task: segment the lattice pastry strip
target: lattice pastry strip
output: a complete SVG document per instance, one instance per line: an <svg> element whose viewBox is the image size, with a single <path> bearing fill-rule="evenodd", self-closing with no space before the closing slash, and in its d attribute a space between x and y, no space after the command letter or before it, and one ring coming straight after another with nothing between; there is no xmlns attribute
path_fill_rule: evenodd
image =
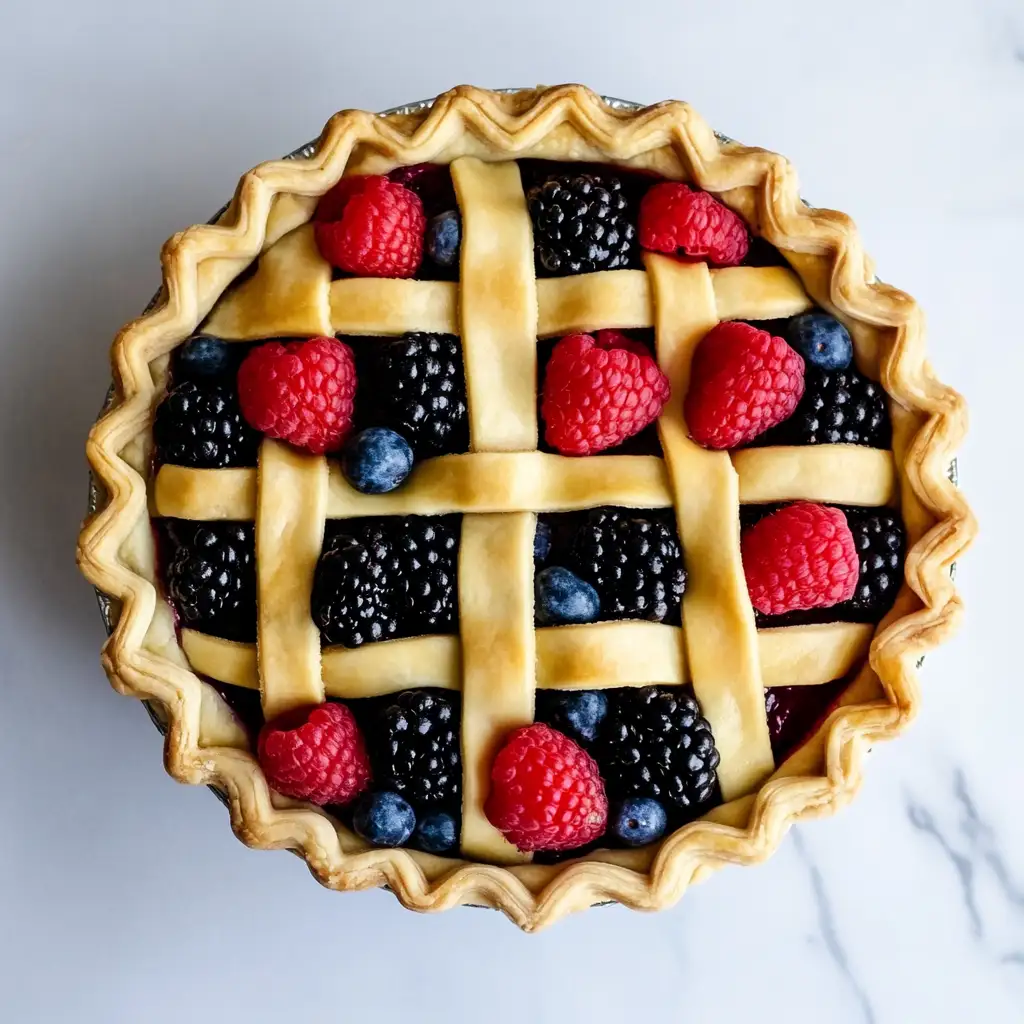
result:
<svg viewBox="0 0 1024 1024"><path fill-rule="evenodd" d="M529 451L538 448L536 396L537 361L536 348L538 311L531 225L517 163L486 163L470 156L453 161L451 173L462 217L460 321L467 390L471 451Z"/></svg>
<svg viewBox="0 0 1024 1024"><path fill-rule="evenodd" d="M528 512L464 516L459 559L459 613L462 659L462 743L464 776L462 850L472 857L502 863L521 862L530 858L516 850L488 820L483 807L489 788L491 765L502 740L511 729L533 722L536 661L533 600L533 549L536 515Z"/></svg>
<svg viewBox="0 0 1024 1024"><path fill-rule="evenodd" d="M740 553L738 476L727 453L703 449L689 438L681 398L688 390L691 360L701 338L719 322L711 277L705 264L685 264L660 256L646 256L656 308L655 341L658 359L677 399L664 408L657 424L673 488L679 532L690 575L681 606L695 694L712 728L721 757L719 780L725 801L751 791L773 771L774 763L765 711L753 610L747 592Z"/></svg>
<svg viewBox="0 0 1024 1024"><path fill-rule="evenodd" d="M261 701L267 720L298 706L322 703L324 698L319 631L310 614L310 599L314 575L323 544L327 489L327 467L325 458L303 454L278 441L264 439L259 455L255 543L258 594L257 599L258 654Z"/></svg>
<svg viewBox="0 0 1024 1024"><path fill-rule="evenodd" d="M227 340L254 340L279 335L325 334L392 336L414 331L463 334L468 320L471 330L496 318L481 302L460 305L460 299L481 291L489 303L500 304L505 316L498 318L501 333L482 339L492 350L488 360L480 359L486 378L467 367L468 375L490 384L499 371L520 404L524 422L530 417L524 398L533 388L525 330L532 317L536 323L535 338L610 327L645 328L654 326L655 314L648 274L643 270L616 270L533 281L532 254L527 265L529 223L519 225L512 173L504 172L507 192L500 213L485 211L480 221L471 216L464 242L474 255L468 283L370 278L346 278L331 282L330 265L318 254L309 224L297 229L262 256L255 275L229 292L214 310L203 329ZM711 270L718 320L787 318L813 307L796 274L786 267L736 267ZM464 199L481 194L475 182L508 165L454 162L453 177L464 182ZM496 238L505 238L507 246L495 252Z"/></svg>
<svg viewBox="0 0 1024 1024"><path fill-rule="evenodd" d="M605 504L636 508L668 508L674 503L664 460L655 456L608 456L580 460L542 452L474 453L444 456L419 463L401 489L382 495L361 495L346 482L336 463L329 463L327 518L356 516L536 511L540 513L576 510ZM896 475L892 452L852 445L747 449L730 454L738 476L741 503L781 502L801 499L840 504L874 506L891 504L896 496ZM154 505L158 515L195 520L253 520L256 501L256 470L240 468L210 471L166 464L158 472L154 487Z"/></svg>
<svg viewBox="0 0 1024 1024"><path fill-rule="evenodd" d="M536 685L538 689L594 689L652 685L681 685L691 681L680 627L639 621L622 621L573 626L546 627L536 630ZM385 695L416 687L462 689L461 639L454 635L433 635L369 644L359 648L327 647L321 652L325 694L342 700ZM842 677L865 659L874 627L870 623L841 622L760 629L756 635L764 687L823 684ZM218 681L250 689L259 689L256 646L184 629L181 633L182 646L194 671Z"/></svg>

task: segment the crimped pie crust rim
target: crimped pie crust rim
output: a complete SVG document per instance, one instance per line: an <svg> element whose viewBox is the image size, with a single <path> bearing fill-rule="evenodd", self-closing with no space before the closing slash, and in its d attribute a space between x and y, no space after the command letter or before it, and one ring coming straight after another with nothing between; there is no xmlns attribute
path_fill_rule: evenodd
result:
<svg viewBox="0 0 1024 1024"><path fill-rule="evenodd" d="M320 881L335 889L358 889L386 884L412 909L437 910L468 902L496 906L527 931L542 927L570 911L609 898L638 909L657 909L677 900L688 884L725 863L752 863L771 855L791 821L837 809L857 790L865 745L897 734L918 709L915 662L954 630L962 605L947 572L975 535L974 518L945 471L967 428L963 398L936 380L924 355L923 315L912 298L875 280L853 223L843 214L803 206L793 170L781 156L731 143L723 145L686 104L666 103L634 111L609 107L585 87L574 85L505 95L463 86L445 93L426 112L381 118L350 110L332 117L312 159L263 164L245 176L219 225L194 227L172 238L163 249L163 303L119 333L112 352L119 399L91 432L86 453L110 500L83 528L78 551L81 568L94 584L120 601L122 612L101 659L115 689L157 702L168 721L165 756L169 773L182 781L211 784L226 794L235 831L251 847L298 849ZM154 353L190 334L226 286L268 242L309 217L313 203L347 168L368 171L416 161L439 143L478 155L566 155L570 138L582 160L612 153L619 162L679 170L735 208L785 255L814 299L843 318L854 333L859 360L878 366L885 389L898 405L894 412L905 519L926 528L907 555L905 588L896 606L876 632L864 677L876 672L887 698L845 707L833 716L818 738L826 751L824 777L787 776L790 762L752 798L745 829L705 819L685 827L663 843L648 871L587 859L552 868L510 868L451 861L439 876L437 859L403 849L343 852L334 823L325 814L272 795L252 755L233 749L198 746L202 683L177 662L146 650L142 643L158 609L152 569L130 556L129 536L149 526L146 481L138 471L146 456L151 410L159 395L149 366ZM363 140L352 162L341 152L352 138ZM275 201L279 193L312 198Z"/></svg>

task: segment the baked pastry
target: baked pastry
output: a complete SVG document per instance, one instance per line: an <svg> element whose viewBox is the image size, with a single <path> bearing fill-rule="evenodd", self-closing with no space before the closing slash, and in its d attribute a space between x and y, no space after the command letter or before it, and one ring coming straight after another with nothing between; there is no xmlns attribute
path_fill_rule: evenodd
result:
<svg viewBox="0 0 1024 1024"><path fill-rule="evenodd" d="M923 355L923 315L910 297L878 281L848 217L802 204L793 170L782 157L718 138L685 103L614 107L579 85L501 94L461 86L415 114L338 113L307 158L266 163L247 174L220 220L179 233L164 246L162 301L118 335L113 352L117 399L91 432L87 455L108 500L82 529L78 559L89 580L116 600L117 620L102 659L115 688L148 701L166 725L166 764L173 777L223 792L237 835L250 846L299 851L321 883L338 890L388 885L408 908L433 911L468 902L497 907L528 931L601 900L658 909L723 863L751 863L771 854L791 821L836 809L856 791L867 744L896 734L917 710L916 661L954 628L961 608L948 571L973 537L974 520L946 473L967 422L962 398L935 379Z"/></svg>

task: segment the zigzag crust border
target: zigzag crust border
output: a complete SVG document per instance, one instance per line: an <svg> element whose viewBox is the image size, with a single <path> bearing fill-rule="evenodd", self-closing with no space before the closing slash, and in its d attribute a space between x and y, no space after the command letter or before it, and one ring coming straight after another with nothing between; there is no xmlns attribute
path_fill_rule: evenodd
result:
<svg viewBox="0 0 1024 1024"><path fill-rule="evenodd" d="M170 239L162 251L163 291L159 305L121 330L111 351L117 398L87 439L87 456L108 500L84 525L78 544L78 562L91 583L114 598L121 614L101 656L104 668L118 691L156 703L168 723L164 756L169 774L183 782L214 785L226 794L236 835L250 847L295 849L323 885L343 891L388 885L409 909L436 911L467 903L497 907L524 930L533 931L592 903L611 899L637 909L659 909L677 901L689 885L726 863L750 864L770 856L793 820L833 812L853 795L861 779L863 755L868 744L897 735L915 714L920 700L916 663L954 631L962 607L948 571L971 543L977 527L966 502L947 477L947 468L967 429L965 402L936 378L924 355L924 315L910 296L876 280L853 222L844 213L807 207L800 201L796 173L783 156L717 139L708 125L685 103L668 102L633 111L613 108L580 85L501 94L465 86L446 92L425 112L381 117L360 111L342 111L328 122L312 158L264 163L242 177L232 203L217 224L192 227ZM906 563L906 586L872 642L869 662L826 724L760 791L676 832L653 853L595 855L559 866L528 865L509 869L437 858L405 850L367 849L323 812L273 795L252 755L236 746L201 744L205 718L220 698L187 668L155 584L147 489L152 410L162 391L168 353L197 327L224 289L267 245L310 217L317 198L347 172L378 172L424 160L447 161L468 152L486 158L541 157L622 162L690 181L717 194L785 255L814 299L848 323L860 366L879 374L894 403L894 447L901 470L902 510L913 544Z"/></svg>

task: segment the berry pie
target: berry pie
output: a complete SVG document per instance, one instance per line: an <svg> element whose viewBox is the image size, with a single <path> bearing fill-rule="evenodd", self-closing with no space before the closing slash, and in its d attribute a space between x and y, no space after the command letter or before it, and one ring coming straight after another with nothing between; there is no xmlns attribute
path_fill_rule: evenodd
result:
<svg viewBox="0 0 1024 1024"><path fill-rule="evenodd" d="M116 621L102 661L116 689L147 701L166 729L166 766L177 780L211 785L226 798L235 832L250 846L298 851L324 886L342 890L388 885L408 908L435 911L470 902L499 908L527 931L602 900L660 909L719 866L766 858L793 820L838 809L857 789L868 744L897 734L918 709L917 661L952 631L961 610L949 570L974 535L974 520L946 473L967 422L962 398L935 379L923 352L923 315L910 297L877 280L849 218L801 202L794 171L782 157L719 137L684 103L637 108L605 101L579 85L503 94L462 86L409 113L339 112L305 155L256 167L217 221L176 234L164 247L161 301L120 333L112 350L117 395L88 438L88 456L105 498L80 535L79 562L90 581L114 599Z"/></svg>

